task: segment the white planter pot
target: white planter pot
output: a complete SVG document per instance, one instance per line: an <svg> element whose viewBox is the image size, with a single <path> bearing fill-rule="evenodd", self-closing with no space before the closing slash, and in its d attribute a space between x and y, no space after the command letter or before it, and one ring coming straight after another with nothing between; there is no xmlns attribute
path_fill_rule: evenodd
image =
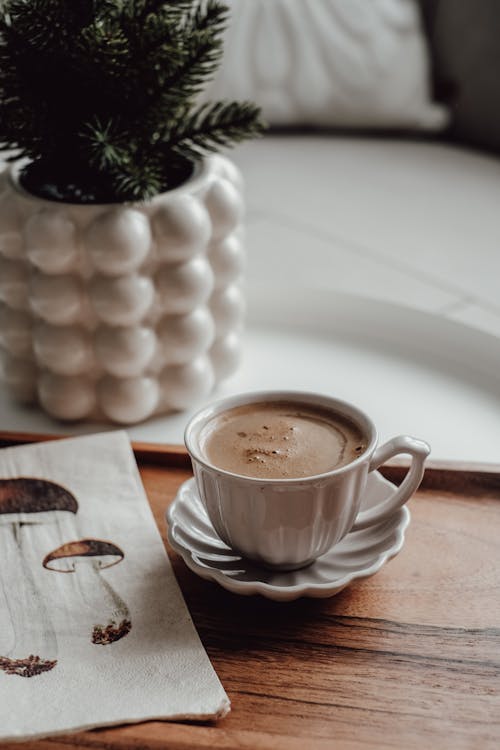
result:
<svg viewBox="0 0 500 750"><path fill-rule="evenodd" d="M240 173L228 159L219 155L208 157L186 183L143 204L81 205L52 202L28 194L18 185L14 172L6 171L2 177L0 200L0 338L3 380L14 398L25 403L38 403L52 416L63 420L104 419L126 424L138 422L155 414L184 409L206 395L238 366L244 303L240 282L244 259L241 238L243 204Z"/></svg>

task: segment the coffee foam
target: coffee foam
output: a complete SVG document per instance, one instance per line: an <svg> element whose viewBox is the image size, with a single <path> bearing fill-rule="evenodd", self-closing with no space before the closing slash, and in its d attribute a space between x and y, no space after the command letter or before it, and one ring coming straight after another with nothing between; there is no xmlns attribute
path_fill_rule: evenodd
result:
<svg viewBox="0 0 500 750"><path fill-rule="evenodd" d="M366 449L367 439L355 423L343 416L329 410L290 402L261 402L233 408L214 418L203 429L200 440L201 451L210 463L232 473L259 478L282 479L299 478L324 473L350 463Z"/></svg>

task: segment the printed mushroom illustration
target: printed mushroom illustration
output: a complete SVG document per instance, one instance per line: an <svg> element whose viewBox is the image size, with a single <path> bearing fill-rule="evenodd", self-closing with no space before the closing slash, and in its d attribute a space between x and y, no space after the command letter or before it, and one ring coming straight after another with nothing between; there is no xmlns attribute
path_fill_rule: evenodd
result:
<svg viewBox="0 0 500 750"><path fill-rule="evenodd" d="M43 561L43 566L49 570L64 573L74 573L79 583L83 598L94 615L98 612L104 612L105 616L100 623L93 625L91 637L92 644L108 645L126 636L131 629L130 613L126 604L102 575L101 571L120 563L124 557L124 552L112 542L95 539L83 539L66 543L48 554Z"/></svg>
<svg viewBox="0 0 500 750"><path fill-rule="evenodd" d="M32 677L53 669L57 662L57 640L51 620L28 563L28 551L31 545L30 535L36 525L58 522L67 513L77 513L78 504L73 494L57 483L38 478L22 477L10 479L0 479L0 544L2 563L0 579L2 583L13 629L14 643L4 655L0 654L0 670L10 675Z"/></svg>

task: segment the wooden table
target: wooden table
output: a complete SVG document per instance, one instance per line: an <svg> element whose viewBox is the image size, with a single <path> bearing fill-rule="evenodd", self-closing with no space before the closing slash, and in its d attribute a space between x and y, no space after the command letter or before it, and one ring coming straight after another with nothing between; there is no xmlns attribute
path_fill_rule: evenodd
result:
<svg viewBox="0 0 500 750"><path fill-rule="evenodd" d="M500 748L500 468L472 466L433 467L428 469L421 488L410 504L412 519L403 551L374 577L354 584L332 599L305 599L280 604L258 597L239 597L196 577L167 545L168 552L199 634L231 700L233 710L224 720L205 724L153 722L67 735L28 743L1 745L22 750L115 750L157 748L184 750L195 748L298 750L336 748L359 750L371 748L424 749ZM138 445L136 449L142 476L158 525L165 540L164 507L190 472L187 458L181 449L167 450ZM383 471L392 480L399 480L402 469L395 467Z"/></svg>

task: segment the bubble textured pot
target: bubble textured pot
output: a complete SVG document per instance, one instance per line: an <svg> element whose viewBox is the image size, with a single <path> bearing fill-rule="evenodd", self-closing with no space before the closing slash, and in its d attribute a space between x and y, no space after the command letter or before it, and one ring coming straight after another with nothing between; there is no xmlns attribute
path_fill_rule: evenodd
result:
<svg viewBox="0 0 500 750"><path fill-rule="evenodd" d="M241 287L244 260L241 225L243 214L242 179L237 169L226 157L215 155L202 162L186 183L143 204L78 205L53 202L26 193L19 184L15 168L0 175L0 339L3 381L13 398L24 403L37 403L52 416L61 420L104 419L124 424L136 423L153 415L186 408L209 393L217 382L231 374L238 364L245 303Z"/></svg>

